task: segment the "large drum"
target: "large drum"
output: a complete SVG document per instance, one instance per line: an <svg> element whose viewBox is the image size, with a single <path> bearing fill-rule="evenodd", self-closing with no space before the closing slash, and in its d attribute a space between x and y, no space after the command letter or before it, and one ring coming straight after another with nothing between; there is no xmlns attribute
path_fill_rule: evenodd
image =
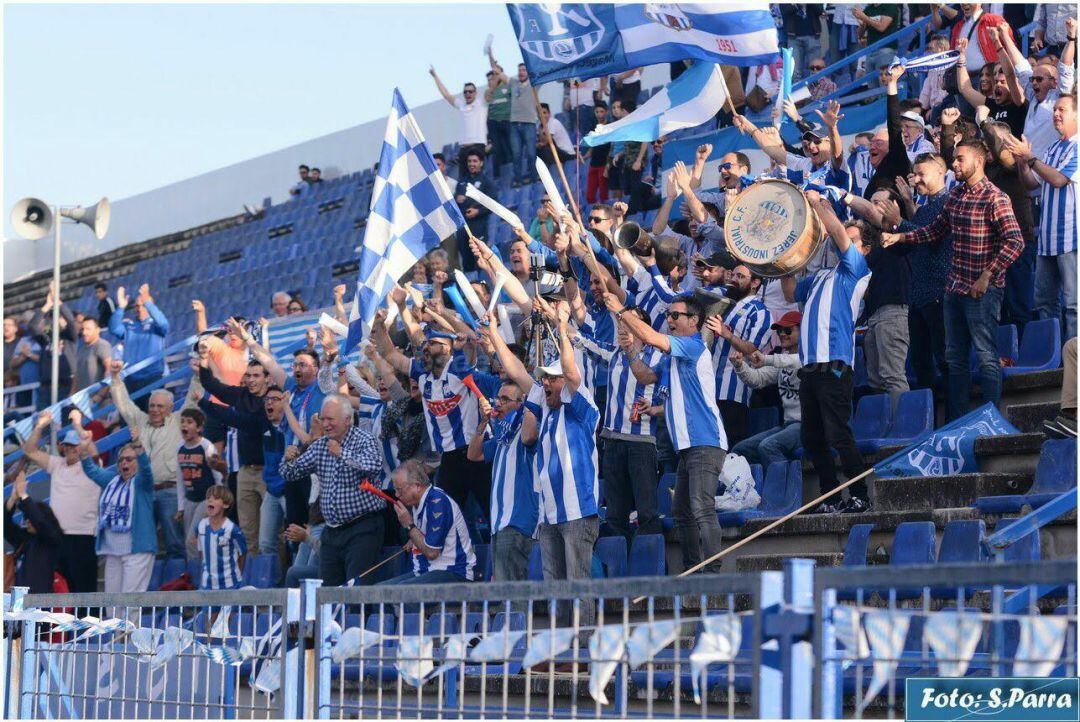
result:
<svg viewBox="0 0 1080 722"><path fill-rule="evenodd" d="M824 227L798 187L786 181L777 179L764 179L753 184L737 196L727 209L724 229L727 248L734 257L762 276L777 277L787 275L804 267L817 252L824 238Z"/></svg>

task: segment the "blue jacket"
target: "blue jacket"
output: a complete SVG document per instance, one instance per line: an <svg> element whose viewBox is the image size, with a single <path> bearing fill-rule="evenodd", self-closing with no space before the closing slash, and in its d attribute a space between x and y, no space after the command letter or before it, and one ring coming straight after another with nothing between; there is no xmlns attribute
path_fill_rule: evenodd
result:
<svg viewBox="0 0 1080 722"><path fill-rule="evenodd" d="M154 482L148 455L144 452L138 456L138 470L132 481L134 491L131 528L132 540L132 553L149 553L156 554L158 550L157 536L153 506L154 500ZM118 473L98 466L90 456L82 460L83 470L90 479L104 490ZM96 538L95 550L100 551L103 539L102 531L99 527Z"/></svg>
<svg viewBox="0 0 1080 722"><path fill-rule="evenodd" d="M132 318L125 318L124 309L118 308L114 311L109 323L109 331L124 343L124 362L129 366L156 355L160 356L165 348L165 338L169 330L168 320L158 307L149 301L144 305L150 316L141 322ZM131 374L130 378L138 380L157 379L164 375L164 358L161 357L147 367Z"/></svg>

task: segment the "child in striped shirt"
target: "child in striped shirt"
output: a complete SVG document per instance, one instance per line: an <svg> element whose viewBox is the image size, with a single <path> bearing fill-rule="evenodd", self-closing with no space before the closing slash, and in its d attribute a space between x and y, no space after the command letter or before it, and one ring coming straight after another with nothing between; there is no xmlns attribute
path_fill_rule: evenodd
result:
<svg viewBox="0 0 1080 722"><path fill-rule="evenodd" d="M206 490L206 517L198 523L197 542L202 561L203 572L200 589L236 589L242 586L242 575L247 549L247 544L241 528L225 516L227 509L233 505L234 498L227 486L215 485Z"/></svg>

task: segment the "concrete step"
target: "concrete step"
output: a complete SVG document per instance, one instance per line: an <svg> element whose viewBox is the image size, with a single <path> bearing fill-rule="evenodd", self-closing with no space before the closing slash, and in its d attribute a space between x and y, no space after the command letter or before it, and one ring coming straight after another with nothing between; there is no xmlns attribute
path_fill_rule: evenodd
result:
<svg viewBox="0 0 1080 722"><path fill-rule="evenodd" d="M900 512L924 509L959 508L973 505L978 497L1024 493L1033 481L1033 474L985 473L961 474L943 477L911 477L879 478L870 483L870 489L875 511L888 512Z"/></svg>
<svg viewBox="0 0 1080 722"><path fill-rule="evenodd" d="M767 555L746 555L738 558L736 566L737 571L742 572L775 571L782 571L784 558ZM799 558L813 560L817 567L836 567L841 565L843 558L843 553L821 553L799 554Z"/></svg>
<svg viewBox="0 0 1080 722"><path fill-rule="evenodd" d="M1010 422L1019 429L1024 432L1042 433L1043 422L1055 418L1060 411L1060 404L1058 400L1016 404L1009 405L1005 414Z"/></svg>

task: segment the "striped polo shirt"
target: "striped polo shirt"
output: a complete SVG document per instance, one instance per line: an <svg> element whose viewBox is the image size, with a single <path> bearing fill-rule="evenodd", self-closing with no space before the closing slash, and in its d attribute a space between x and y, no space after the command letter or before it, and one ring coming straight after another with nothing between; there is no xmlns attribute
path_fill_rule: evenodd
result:
<svg viewBox="0 0 1080 722"><path fill-rule="evenodd" d="M1076 203L1075 175L1077 170L1077 141L1073 139L1056 141L1046 151L1043 161L1069 178L1070 182L1059 189L1044 181L1041 186L1041 214L1038 247L1038 256L1058 256L1077 250Z"/></svg>
<svg viewBox="0 0 1080 722"><path fill-rule="evenodd" d="M479 417L479 407L477 399L461 380L474 370L470 368L452 369L456 364L448 362L438 377L427 371L418 359L412 359L410 377L418 382L422 394L426 425L433 450L440 453L452 451L467 446L469 440L475 432Z"/></svg>
<svg viewBox="0 0 1080 722"><path fill-rule="evenodd" d="M441 551L440 555L431 561L421 553L413 553L413 572L418 576L428 571L445 570L459 575L469 581L474 580L475 558L465 521L457 504L442 490L433 486L428 486L414 512L414 523L424 536L424 542L427 546Z"/></svg>
<svg viewBox="0 0 1080 722"><path fill-rule="evenodd" d="M643 415L635 422L632 417L633 406L636 399L641 398L648 400L650 405L659 405L666 397L666 379L660 379L654 384L640 384L630 369L631 361L617 345L600 341L582 333L579 337L584 348L591 354L604 359L608 364L608 390L602 435L620 437L641 437L645 440L654 440L656 422L650 415ZM662 353L650 346L646 346L641 353L641 361L651 367L661 361Z"/></svg>
<svg viewBox="0 0 1080 722"><path fill-rule="evenodd" d="M855 325L861 301L871 276L866 260L853 243L840 257L839 263L835 267L821 270L799 281L795 293L796 300L803 305L803 319L800 330L800 359L803 365L839 360L851 367L854 363L854 341Z"/></svg>
<svg viewBox="0 0 1080 722"><path fill-rule="evenodd" d="M550 525L598 515L598 468L595 435L599 419L599 412L589 393L582 386L571 395L569 388L564 386L561 405L554 409L546 406L543 385L536 383L530 392L526 406L539 420L539 436L535 446L536 487L540 494L540 521Z"/></svg>
<svg viewBox="0 0 1080 722"><path fill-rule="evenodd" d="M770 330L772 317L762 300L755 296L748 295L734 304L724 320L730 327L735 336L751 343L757 348L761 349ZM718 400L734 401L748 405L750 400L751 390L739 377L729 359L733 347L730 341L717 336L713 350L713 357L716 379L716 391Z"/></svg>
<svg viewBox="0 0 1080 722"><path fill-rule="evenodd" d="M211 527L209 518L202 518L197 527L198 546L202 555L202 580L199 588L216 590L223 589L239 589L243 584L239 561L248 553L247 544L243 533L239 526L227 518L221 528L216 530Z"/></svg>
<svg viewBox="0 0 1080 722"><path fill-rule="evenodd" d="M715 400L715 377L711 355L699 334L688 336L667 336L671 351L652 369L660 379L666 373L668 380L668 394L665 405L666 424L674 446L678 452L692 447L705 446L727 449L727 438Z"/></svg>
<svg viewBox="0 0 1080 722"><path fill-rule="evenodd" d="M494 534L509 526L531 538L537 526L539 500L533 483L533 449L521 442L520 431L524 410L519 408L503 419L492 419L491 436L483 444L484 460L492 464L492 479L490 516L491 533Z"/></svg>

